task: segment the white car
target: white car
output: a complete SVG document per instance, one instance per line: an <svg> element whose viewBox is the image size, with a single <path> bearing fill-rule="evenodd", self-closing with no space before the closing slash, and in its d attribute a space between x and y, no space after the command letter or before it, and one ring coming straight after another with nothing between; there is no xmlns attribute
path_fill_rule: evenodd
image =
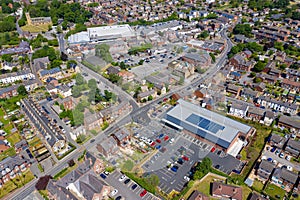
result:
<svg viewBox="0 0 300 200"><path fill-rule="evenodd" d="M169 143L172 144L174 142L174 138L170 139Z"/></svg>
<svg viewBox="0 0 300 200"><path fill-rule="evenodd" d="M123 180L127 177L124 175L122 175L119 179L120 182L125 181Z"/></svg>
<svg viewBox="0 0 300 200"><path fill-rule="evenodd" d="M290 161L291 160L291 156L287 155L286 158L286 160Z"/></svg>
<svg viewBox="0 0 300 200"><path fill-rule="evenodd" d="M110 196L115 196L118 192L117 188L116 190L115 188L110 194Z"/></svg>
<svg viewBox="0 0 300 200"><path fill-rule="evenodd" d="M282 158L284 157L284 153L280 153L279 157Z"/></svg>
<svg viewBox="0 0 300 200"><path fill-rule="evenodd" d="M105 175L109 175L110 173L107 171L104 172Z"/></svg>
<svg viewBox="0 0 300 200"><path fill-rule="evenodd" d="M190 178L188 176L184 176L184 180L189 181L190 181Z"/></svg>
<svg viewBox="0 0 300 200"><path fill-rule="evenodd" d="M287 170L292 171L293 171L293 168L292 167L288 165L287 168Z"/></svg>

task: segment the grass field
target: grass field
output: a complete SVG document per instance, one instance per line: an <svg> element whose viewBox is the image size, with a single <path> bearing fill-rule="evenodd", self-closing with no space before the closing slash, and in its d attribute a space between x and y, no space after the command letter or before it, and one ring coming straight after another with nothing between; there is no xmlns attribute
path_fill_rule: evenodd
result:
<svg viewBox="0 0 300 200"><path fill-rule="evenodd" d="M4 197L6 195L17 188L21 187L32 180L33 178L34 180L34 176L30 170L28 168L22 175L18 176L17 176L13 179L5 183L3 186L0 190L0 198Z"/></svg>
<svg viewBox="0 0 300 200"><path fill-rule="evenodd" d="M252 186L253 189L258 192L262 192L264 186L262 182L257 180L254 180L254 182Z"/></svg>
<svg viewBox="0 0 300 200"><path fill-rule="evenodd" d="M284 195L285 195L285 191L281 188L273 184L271 184L269 183L265 189L264 192L265 194L271 197L271 199L283 199Z"/></svg>
<svg viewBox="0 0 300 200"><path fill-rule="evenodd" d="M78 164L73 165L75 166L65 168L63 169L55 175L54 176L53 178L56 180L58 180L63 177L65 176L72 171L77 168Z"/></svg>
<svg viewBox="0 0 300 200"><path fill-rule="evenodd" d="M134 165L133 161L130 160L126 160L122 165L121 169L123 170L121 171L125 171L129 172L133 169Z"/></svg>
<svg viewBox="0 0 300 200"><path fill-rule="evenodd" d="M211 182L219 180L221 181L221 180L225 181L226 180L225 176L223 179L221 179L217 176L212 175L208 175L207 177L200 181L196 182L195 183L193 187L185 194L184 199L187 199L191 194L194 190L198 190L204 194L208 196L210 196L210 186Z"/></svg>
<svg viewBox="0 0 300 200"><path fill-rule="evenodd" d="M26 31L34 33L35 32L39 32L48 31L48 28L49 24L45 24L34 26L36 25L28 25L28 24L20 28L24 31Z"/></svg>

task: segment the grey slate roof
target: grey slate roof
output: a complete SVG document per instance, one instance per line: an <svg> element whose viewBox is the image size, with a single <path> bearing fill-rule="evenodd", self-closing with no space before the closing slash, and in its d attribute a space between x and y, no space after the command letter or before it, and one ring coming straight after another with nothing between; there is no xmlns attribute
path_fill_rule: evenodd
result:
<svg viewBox="0 0 300 200"><path fill-rule="evenodd" d="M300 129L300 120L298 120L288 116L283 115L279 118L279 122L281 122L285 124L289 125L295 128Z"/></svg>

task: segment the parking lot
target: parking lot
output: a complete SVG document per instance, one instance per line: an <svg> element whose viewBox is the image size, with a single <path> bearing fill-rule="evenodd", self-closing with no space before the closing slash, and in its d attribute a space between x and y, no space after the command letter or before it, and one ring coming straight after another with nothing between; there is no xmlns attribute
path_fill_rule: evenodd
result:
<svg viewBox="0 0 300 200"><path fill-rule="evenodd" d="M155 197L155 196L148 192L142 197L140 197L141 192L145 189L141 187L137 184L137 186L135 189L132 189L132 186L136 183L131 180L126 184L123 182L127 179L126 177L123 181L119 181L119 179L123 174L122 175L119 171L115 170L114 172L106 176L106 177L104 180L105 182L113 187L119 191L112 197L115 198L121 196L127 200L141 200L139 199L148 200L159 200L159 198Z"/></svg>

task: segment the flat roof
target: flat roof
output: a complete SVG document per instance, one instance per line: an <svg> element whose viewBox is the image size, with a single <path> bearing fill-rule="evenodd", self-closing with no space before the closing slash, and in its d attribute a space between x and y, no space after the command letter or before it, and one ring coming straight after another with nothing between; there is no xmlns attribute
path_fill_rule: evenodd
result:
<svg viewBox="0 0 300 200"><path fill-rule="evenodd" d="M121 37L130 37L135 36L135 31L127 24L123 25L121 25L105 26L89 28L87 28L87 31L90 38L97 36L95 37L110 37L116 35L121 35Z"/></svg>
<svg viewBox="0 0 300 200"><path fill-rule="evenodd" d="M213 142L217 142L218 144L218 138L228 143L232 142L239 132L246 134L250 131L251 127L231 119L219 114L203 108L194 104L188 102L181 99L179 99L177 105L171 110L167 114L167 119L169 122L173 118L172 122L184 128L186 127L180 123L183 122L190 127L189 129L193 130L194 133L200 135L204 135L204 138L209 140ZM216 137L217 141L213 141ZM168 119L169 115L170 119Z"/></svg>

